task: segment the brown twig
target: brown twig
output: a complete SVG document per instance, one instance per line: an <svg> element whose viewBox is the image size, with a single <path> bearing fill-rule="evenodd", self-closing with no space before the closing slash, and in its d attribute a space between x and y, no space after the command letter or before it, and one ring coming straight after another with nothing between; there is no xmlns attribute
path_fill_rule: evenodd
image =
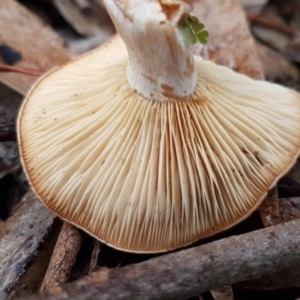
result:
<svg viewBox="0 0 300 300"><path fill-rule="evenodd" d="M238 236L234 236L197 247L188 249L175 253L151 259L145 262L116 269L110 269L104 268L75 282L51 289L47 293L21 298L25 300L54 300L71 299L75 300L96 299L154 299L184 299L211 289L258 277L262 275L295 266L300 264L300 219L286 223L274 226Z"/></svg>
<svg viewBox="0 0 300 300"><path fill-rule="evenodd" d="M258 210L260 214L264 227L268 227L276 225L284 222L280 216L280 211L278 197L278 195L277 186L269 191L267 196L265 198L261 205L259 206Z"/></svg>
<svg viewBox="0 0 300 300"><path fill-rule="evenodd" d="M13 141L17 140L16 139L16 135L15 124L14 120L2 119L4 120L0 120L0 142Z"/></svg>
<svg viewBox="0 0 300 300"><path fill-rule="evenodd" d="M92 253L89 269L88 273L90 274L90 273L94 272L97 268L98 257L101 249L101 242L95 240L94 243L94 247Z"/></svg>
<svg viewBox="0 0 300 300"><path fill-rule="evenodd" d="M269 28L274 29L283 33L291 37L295 37L296 33L296 31L292 28L288 26L273 22L263 17L249 12L245 12L246 17L252 22L262 25Z"/></svg>
<svg viewBox="0 0 300 300"><path fill-rule="evenodd" d="M33 76L40 76L44 74L44 72L37 70L29 68L13 67L14 66L2 65L0 63L0 72L13 72L20 73Z"/></svg>
<svg viewBox="0 0 300 300"><path fill-rule="evenodd" d="M51 259L50 263L43 281L41 287L41 291L45 291L51 287L54 287L66 282L68 279L72 268L75 263L77 254L78 254L81 244L82 240L82 236L80 231L72 225L68 224L64 222L60 233L54 250Z"/></svg>

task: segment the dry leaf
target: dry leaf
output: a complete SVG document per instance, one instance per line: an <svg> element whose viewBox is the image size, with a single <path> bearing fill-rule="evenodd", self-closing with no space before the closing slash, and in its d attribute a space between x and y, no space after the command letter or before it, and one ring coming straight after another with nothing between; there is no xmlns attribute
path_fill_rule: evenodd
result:
<svg viewBox="0 0 300 300"><path fill-rule="evenodd" d="M279 51L284 51L286 47L289 43L291 41L291 37L286 34L279 31L275 29L270 28L260 25L253 25L252 30L253 34L262 42ZM277 11L276 7L272 6L273 5L268 5L264 10L261 16L266 20L273 23L286 28L286 24L282 17L280 17Z"/></svg>
<svg viewBox="0 0 300 300"><path fill-rule="evenodd" d="M41 71L46 71L64 63L71 59L70 51L63 47L63 41L50 27L46 25L36 16L29 12L26 8L19 4L14 0L1 0L0 9L0 45L5 45L20 53L23 59L14 66L29 68ZM37 78L29 75L24 75L13 73L0 73L0 81L24 95L26 94ZM1 58L0 63L5 64Z"/></svg>
<svg viewBox="0 0 300 300"><path fill-rule="evenodd" d="M235 1L225 0L221 0L213 1L213 4L208 4L208 0L198 0L194 2L194 8L193 12L206 27L210 34L208 41L207 48L210 61L211 60L218 64L224 65L246 75L257 79L262 77L260 67L253 46L253 42L246 23L244 15L239 5Z"/></svg>
<svg viewBox="0 0 300 300"><path fill-rule="evenodd" d="M300 79L300 74L299 69L295 66L282 55L270 48L256 41L255 46L263 71L265 78L268 80L282 83L286 85L291 85L290 80L295 86Z"/></svg>

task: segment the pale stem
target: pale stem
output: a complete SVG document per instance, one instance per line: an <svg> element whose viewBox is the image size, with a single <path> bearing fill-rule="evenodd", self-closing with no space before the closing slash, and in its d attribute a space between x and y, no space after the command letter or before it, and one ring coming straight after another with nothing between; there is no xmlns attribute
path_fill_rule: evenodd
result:
<svg viewBox="0 0 300 300"><path fill-rule="evenodd" d="M197 76L194 65L194 59L192 53L191 48L186 46L177 25L183 13L189 10L189 5L183 1L153 0L103 0L112 18L118 32L124 41L128 50L129 60L127 71L128 82L131 87L146 98L153 99L160 101L166 101L187 98L193 94L197 81Z"/></svg>

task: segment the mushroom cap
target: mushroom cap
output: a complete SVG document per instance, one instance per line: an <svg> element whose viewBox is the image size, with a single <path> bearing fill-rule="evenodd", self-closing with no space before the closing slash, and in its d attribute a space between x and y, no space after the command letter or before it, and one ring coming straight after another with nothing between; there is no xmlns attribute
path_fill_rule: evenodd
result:
<svg viewBox="0 0 300 300"><path fill-rule="evenodd" d="M294 163L300 148L300 106L299 95L293 91L275 84L250 79L229 69L195 57L195 63L199 79L193 96L188 99L171 99L165 103L145 98L131 89L126 78L127 54L125 46L118 35L105 45L46 75L32 88L21 109L18 122L18 134L22 161L32 188L44 204L59 217L79 227L101 241L121 250L132 252L163 252L182 247L231 227L247 217L258 207L267 192Z"/></svg>

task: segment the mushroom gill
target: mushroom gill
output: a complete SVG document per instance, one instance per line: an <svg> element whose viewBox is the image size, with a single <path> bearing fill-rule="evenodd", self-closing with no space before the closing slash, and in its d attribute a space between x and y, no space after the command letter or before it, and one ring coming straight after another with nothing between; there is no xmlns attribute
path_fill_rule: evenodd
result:
<svg viewBox="0 0 300 300"><path fill-rule="evenodd" d="M24 167L32 187L43 203L61 218L81 228L96 238L118 249L133 252L162 252L185 246L229 228L244 219L256 209L267 192L292 165L300 152L300 108L299 95L281 86L261 81L256 81L225 68L195 57L195 65L199 80L192 96L187 99L172 99L162 102L145 98L131 89L126 78L126 69L128 62L125 46L118 36L104 46L46 75L31 91L21 109L18 125L20 149Z"/></svg>

